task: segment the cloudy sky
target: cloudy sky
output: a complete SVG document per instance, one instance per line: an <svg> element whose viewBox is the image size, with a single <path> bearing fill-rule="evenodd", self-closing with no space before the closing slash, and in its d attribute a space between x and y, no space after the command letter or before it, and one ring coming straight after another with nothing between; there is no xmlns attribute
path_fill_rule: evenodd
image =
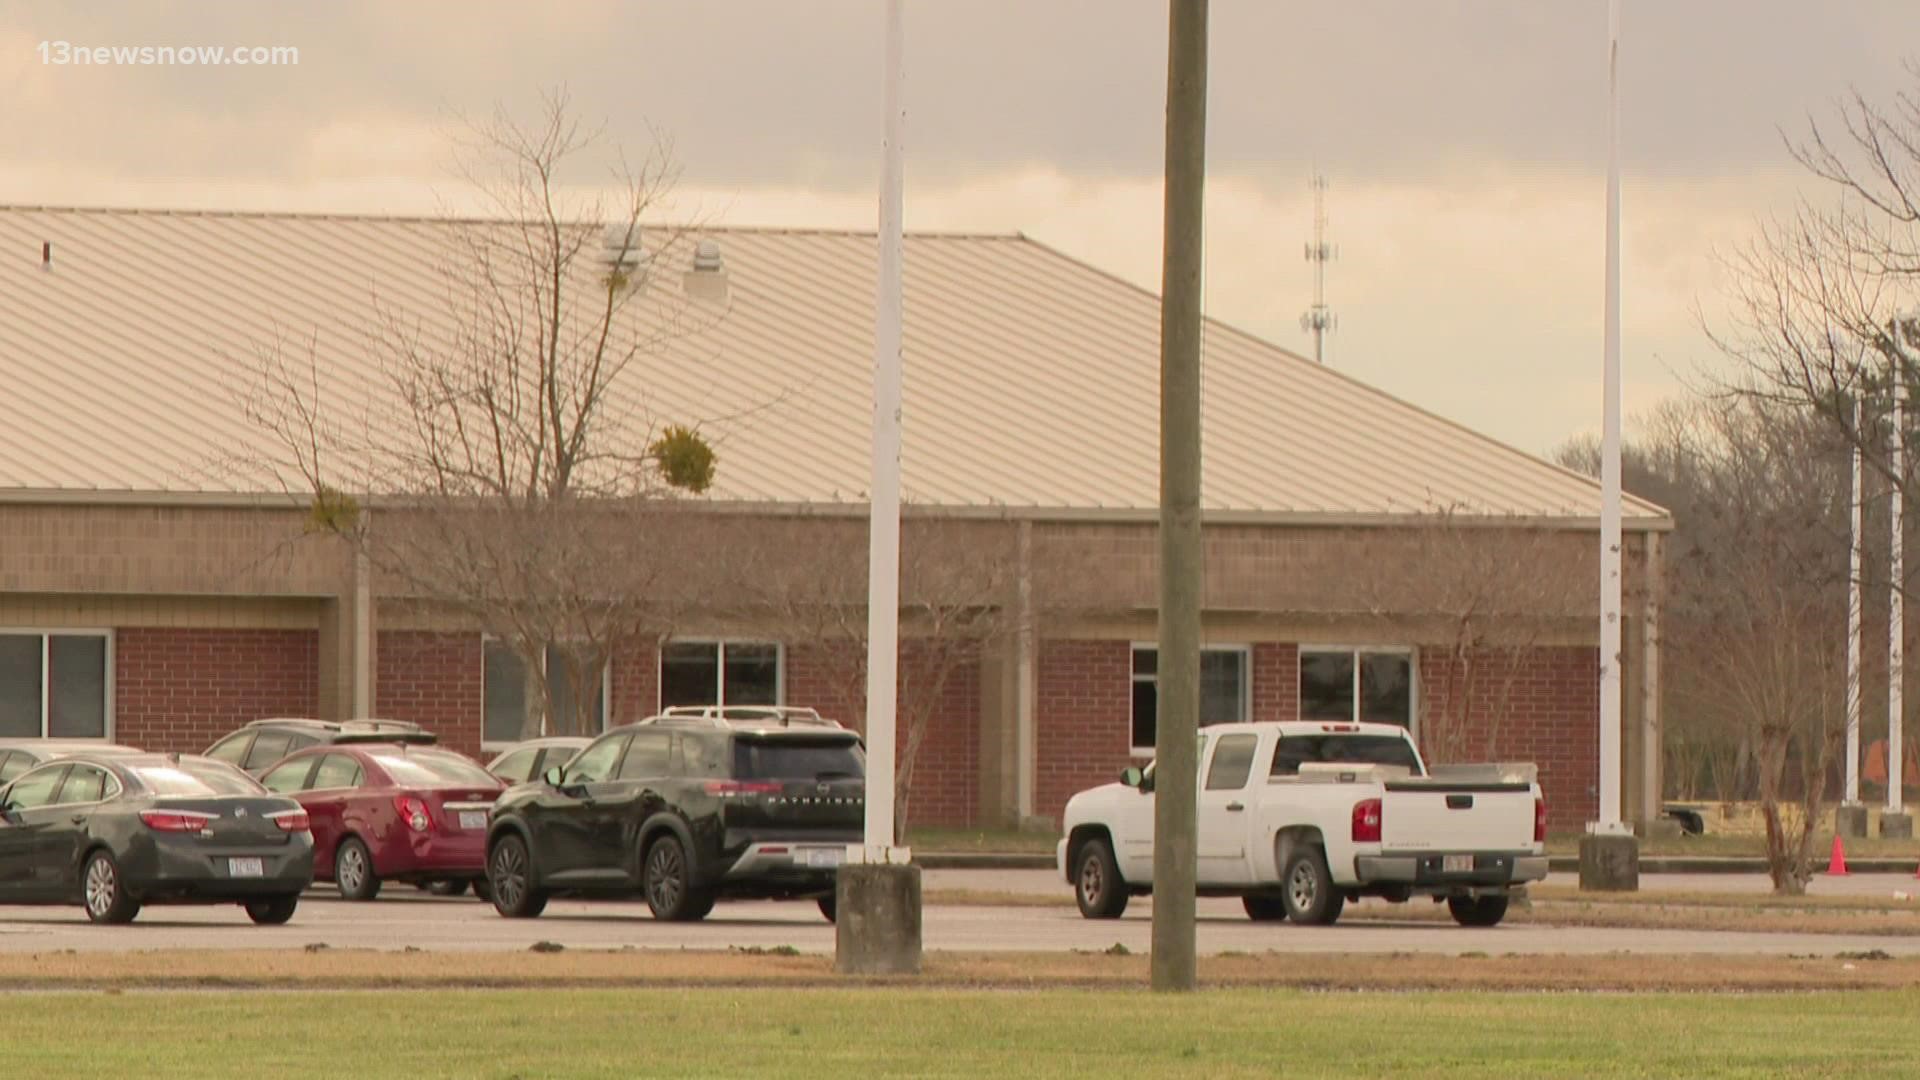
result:
<svg viewBox="0 0 1920 1080"><path fill-rule="evenodd" d="M532 109L541 88L566 83L581 114L606 121L608 144L644 148L654 130L670 137L682 174L672 212L730 224L872 227L878 155L881 4L876 0L577 0L562 3L278 0L248 4L0 2L0 201L13 203L431 213L473 205L449 167L460 116ZM1298 318L1311 299L1309 175L1327 176L1334 244L1328 297L1340 320L1327 357L1339 369L1531 451L1598 425L1605 101L1605 0L1214 0L1209 128L1207 307L1211 314L1308 353ZM1810 186L1784 157L1780 133L1825 115L1851 86L1883 99L1916 83L1901 67L1920 50L1916 0L1624 0L1623 101L1626 227L1626 396L1630 414L1671 394L1714 358L1698 320L1715 318L1723 288L1714 257ZM908 227L1024 232L1143 284L1157 285L1166 11L1163 0L909 0ZM46 63L61 43L89 45L294 45L299 63L282 67L80 66Z"/></svg>

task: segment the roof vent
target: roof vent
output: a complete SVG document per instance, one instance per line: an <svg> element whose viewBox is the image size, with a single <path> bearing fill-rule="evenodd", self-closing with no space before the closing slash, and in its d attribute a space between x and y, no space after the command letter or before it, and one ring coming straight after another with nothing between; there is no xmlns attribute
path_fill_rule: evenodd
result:
<svg viewBox="0 0 1920 1080"><path fill-rule="evenodd" d="M702 239L695 246L691 268L684 276L684 289L689 298L703 302L724 304L729 297L728 277L719 245L711 239Z"/></svg>
<svg viewBox="0 0 1920 1080"><path fill-rule="evenodd" d="M607 226L602 231L600 263L608 272L621 274L635 282L642 280L642 274L647 259L643 244L641 231L638 225L615 224Z"/></svg>

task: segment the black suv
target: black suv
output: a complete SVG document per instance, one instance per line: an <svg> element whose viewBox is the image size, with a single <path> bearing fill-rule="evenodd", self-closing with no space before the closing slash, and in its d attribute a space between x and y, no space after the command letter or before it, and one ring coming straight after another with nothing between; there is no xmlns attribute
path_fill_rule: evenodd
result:
<svg viewBox="0 0 1920 1080"><path fill-rule="evenodd" d="M835 874L847 846L861 841L864 818L864 755L858 735L806 708L731 707L671 708L658 716L611 730L539 780L509 788L494 804L486 863L494 906L506 917L536 917L552 895L623 897L641 893L658 920L698 920L708 914L717 898L817 898L822 914L833 919Z"/></svg>
<svg viewBox="0 0 1920 1080"><path fill-rule="evenodd" d="M235 765L258 779L273 765L293 752L313 745L358 742L396 742L422 745L436 743L436 737L412 722L392 720L364 720L330 721L301 718L271 718L252 721L213 744L203 755Z"/></svg>

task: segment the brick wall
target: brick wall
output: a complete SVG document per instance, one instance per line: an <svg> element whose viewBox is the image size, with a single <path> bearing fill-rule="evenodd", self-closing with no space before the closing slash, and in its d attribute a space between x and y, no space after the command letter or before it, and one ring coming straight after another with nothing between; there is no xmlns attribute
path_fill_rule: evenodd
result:
<svg viewBox="0 0 1920 1080"><path fill-rule="evenodd" d="M1597 651L1587 647L1532 648L1514 667L1510 688L1502 695L1483 686L1468 699L1468 720L1461 733L1462 759L1537 762L1553 829L1579 829L1596 814L1597 748L1593 725L1598 695ZM1045 641L1038 656L1038 744L1036 813L1058 820L1067 799L1080 790L1112 781L1121 769L1140 760L1130 755L1130 643L1122 641ZM1251 651L1252 710L1255 721L1297 720L1297 646L1259 642ZM1431 648L1420 653L1419 691L1423 716L1450 708L1447 656ZM1504 696L1503 721L1495 725L1491 719Z"/></svg>
<svg viewBox="0 0 1920 1080"><path fill-rule="evenodd" d="M114 737L120 742L158 751L198 752L247 721L272 716L315 716L318 709L318 634L311 630L147 628L121 628L114 631Z"/></svg>
<svg viewBox="0 0 1920 1080"><path fill-rule="evenodd" d="M1580 830L1597 816L1598 749L1597 730L1599 675L1597 649L1576 647L1534 647L1516 660L1492 656L1479 662L1470 688L1452 658L1442 649L1422 650L1419 662L1423 743L1439 744L1443 726L1452 725L1458 734L1446 739L1454 749L1436 745L1422 749L1440 762L1452 757L1475 761L1496 760L1536 762L1552 830ZM1456 694L1465 694L1465 724L1451 724L1460 713L1453 700Z"/></svg>
<svg viewBox="0 0 1920 1080"><path fill-rule="evenodd" d="M1036 668L1036 742L1035 813L1058 821L1068 798L1080 790L1113 780L1131 762L1131 644L1126 641L1073 641L1045 640L1039 643Z"/></svg>
<svg viewBox="0 0 1920 1080"><path fill-rule="evenodd" d="M609 726L639 721L655 714L659 705L659 656L657 643L649 641L615 651L609 663L610 698L608 722Z"/></svg>
<svg viewBox="0 0 1920 1080"><path fill-rule="evenodd" d="M1283 722L1298 720L1298 646L1293 644L1255 643L1251 650L1252 720L1259 722Z"/></svg>
<svg viewBox="0 0 1920 1080"><path fill-rule="evenodd" d="M374 712L381 718L414 721L434 732L446 747L476 757L482 756L483 670L482 638L477 634L387 630L376 635Z"/></svg>
<svg viewBox="0 0 1920 1080"><path fill-rule="evenodd" d="M980 667L970 659L951 668L927 712L925 732L915 761L908 817L909 826L963 826L973 823L978 812ZM865 694L848 691L840 672L846 668L821 646L791 645L786 650L786 703L810 707L857 730L864 728ZM931 662L908 641L902 655L901 725L897 735L899 756L906 752L908 702L924 700L916 688L933 675Z"/></svg>

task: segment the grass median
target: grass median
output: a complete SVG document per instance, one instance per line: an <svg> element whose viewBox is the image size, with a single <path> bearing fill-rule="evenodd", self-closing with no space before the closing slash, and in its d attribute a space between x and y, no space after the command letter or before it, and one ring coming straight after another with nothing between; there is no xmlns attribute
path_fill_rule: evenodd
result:
<svg viewBox="0 0 1920 1080"><path fill-rule="evenodd" d="M1920 936L1920 888L1911 894L1780 897L1762 893L1665 892L1593 893L1552 885L1531 888L1527 903L1514 905L1507 917L1508 923L1546 926L1908 936ZM1064 885L1058 893L949 889L930 889L923 895L926 905L1071 909L1075 901ZM1348 905L1341 920L1452 924L1447 908L1422 897L1399 905L1371 899Z"/></svg>
<svg viewBox="0 0 1920 1080"><path fill-rule="evenodd" d="M660 992L551 990L393 991L353 993L47 994L20 1004L6 1021L8 1073L19 1076L129 1073L151 1080L211 1075L404 1077L859 1076L1192 1076L1641 1077L1903 1076L1920 1052L1920 1032L1907 1022L1920 1003L1917 991L1756 995L1319 994L1292 990L1222 990L1174 996L1107 990L1060 990L1015 994L960 990L687 990Z"/></svg>

